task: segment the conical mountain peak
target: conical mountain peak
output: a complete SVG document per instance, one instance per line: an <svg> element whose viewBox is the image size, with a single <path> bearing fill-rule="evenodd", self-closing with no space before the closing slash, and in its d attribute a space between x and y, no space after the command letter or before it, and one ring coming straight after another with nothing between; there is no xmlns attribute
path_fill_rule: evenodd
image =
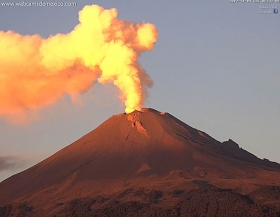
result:
<svg viewBox="0 0 280 217"><path fill-rule="evenodd" d="M145 108L140 111L135 111L131 113L114 115L104 122L97 128L38 164L0 183L0 205L16 200L24 200L31 197L35 201L50 197L49 192L54 192L61 198L71 198L79 192L80 197L99 192L115 191L126 186L139 186L146 185L147 179L152 186L162 182L179 183L189 180L196 179L212 180L250 178L254 177L261 179L266 176L263 172L267 170L279 172L279 164L261 160L252 154L242 149L232 140L222 143L218 141L201 131L191 127L168 113L162 112L149 108Z"/></svg>

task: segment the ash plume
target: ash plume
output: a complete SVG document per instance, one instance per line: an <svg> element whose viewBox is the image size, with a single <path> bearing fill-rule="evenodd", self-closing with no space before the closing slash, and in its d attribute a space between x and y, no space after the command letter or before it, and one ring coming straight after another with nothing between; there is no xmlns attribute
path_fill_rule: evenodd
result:
<svg viewBox="0 0 280 217"><path fill-rule="evenodd" d="M127 113L141 109L148 88L152 87L153 82L149 76L139 63L137 59L143 52L152 50L157 38L157 29L153 24L147 23L140 23L136 24L128 21L121 20L117 18L118 13L116 9L105 9L97 5L85 6L79 13L79 23L70 33L64 34L59 33L48 38L43 38L39 35L21 35L12 31L0 31L0 66L1 70L0 79L0 117L6 117L15 114L24 113L29 110L35 110L53 104L66 94L70 95L74 99L80 93L89 90L96 81L102 84L111 83L118 87L121 93L120 98L124 101Z"/></svg>

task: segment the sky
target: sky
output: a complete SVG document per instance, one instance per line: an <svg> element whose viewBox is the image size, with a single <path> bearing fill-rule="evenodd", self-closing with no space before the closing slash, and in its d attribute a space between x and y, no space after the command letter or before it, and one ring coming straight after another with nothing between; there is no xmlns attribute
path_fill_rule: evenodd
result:
<svg viewBox="0 0 280 217"><path fill-rule="evenodd" d="M158 33L158 39L153 50L142 54L139 58L139 62L153 80L155 85L149 90L149 95L143 107L150 107L160 111L168 112L193 127L205 132L221 142L230 139L234 140L241 147L261 158L266 158L272 161L280 162L280 70L279 61L280 53L279 28L280 14L273 10L280 7L280 3L266 3L256 2L246 3L214 0L188 1L146 0L140 1L114 0L86 1L82 0L74 2L76 6L53 7L49 6L3 6L3 2L23 2L16 0L0 0L0 30L5 31L11 30L22 35L32 35L37 34L44 38L60 33L69 33L78 23L78 12L86 5L97 4L107 9L114 8L118 9L118 18L124 20L137 23L149 22L156 26ZM81 94L74 103L69 95L65 95L58 102L46 107L27 111L27 119L20 123L7 121L6 116L0 116L0 181L41 161L93 130L112 115L124 112L125 106L119 98L120 92L114 85L110 84L103 85L96 83L86 92Z"/></svg>

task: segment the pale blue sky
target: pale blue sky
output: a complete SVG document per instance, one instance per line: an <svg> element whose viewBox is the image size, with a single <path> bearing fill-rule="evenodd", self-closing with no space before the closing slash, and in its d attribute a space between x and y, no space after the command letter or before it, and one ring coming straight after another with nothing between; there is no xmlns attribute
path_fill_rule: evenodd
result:
<svg viewBox="0 0 280 217"><path fill-rule="evenodd" d="M150 22L155 24L159 33L159 38L152 52L144 53L140 61L154 81L154 86L150 91L150 96L145 106L170 113L190 125L207 133L219 141L232 139L245 149L261 158L267 158L273 161L280 162L280 70L279 61L280 53L279 28L280 14L269 14L265 15L258 13L260 5L270 6L274 4L244 3L229 3L229 1L163 1L158 0L148 1L106 0L108 1L77 1L78 7L0 7L0 30L12 30L21 34L39 34L43 37L58 33L69 33L78 22L78 12L87 4L97 4L106 8L118 8L119 18L136 22ZM124 112L124 106L118 98L119 91L111 85L102 86L98 84L81 96L82 104L73 104L68 96L51 107L36 112L37 120L32 121L26 125L17 126L6 123L4 119L0 119L0 164L2 158L6 165L5 169L0 167L0 180L1 180L44 159L92 130L112 115ZM17 168L12 161L20 158ZM11 157L9 162L4 157ZM6 169L10 161L11 167ZM31 111L30 116L35 116ZM279 3L273 5L279 7Z"/></svg>

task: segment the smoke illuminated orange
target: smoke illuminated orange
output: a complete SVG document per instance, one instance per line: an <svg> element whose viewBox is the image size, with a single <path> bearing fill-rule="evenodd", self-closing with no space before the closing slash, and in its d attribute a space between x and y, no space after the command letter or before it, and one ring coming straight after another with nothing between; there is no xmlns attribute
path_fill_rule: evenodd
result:
<svg viewBox="0 0 280 217"><path fill-rule="evenodd" d="M145 24L136 24L117 19L117 9L106 10L98 5L85 6L79 13L79 19L80 23L68 34L57 34L46 39L41 38L39 35L23 36L11 31L6 32L0 31L0 66L1 70L0 79L0 116L3 116L23 112L27 110L40 108L55 102L65 94L73 96L90 89L96 79L101 84L111 82L119 88L122 94L120 98L124 100L126 108L126 112L129 113L135 110L140 110L144 100L145 90L153 85L152 80L140 65L137 59L141 53L152 49L157 39L157 31L155 26L149 23Z"/></svg>

